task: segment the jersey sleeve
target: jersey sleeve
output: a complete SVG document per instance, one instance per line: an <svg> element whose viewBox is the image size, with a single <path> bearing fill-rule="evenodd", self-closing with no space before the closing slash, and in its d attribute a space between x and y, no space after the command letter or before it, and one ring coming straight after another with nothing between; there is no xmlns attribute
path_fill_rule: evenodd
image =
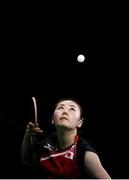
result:
<svg viewBox="0 0 129 180"><path fill-rule="evenodd" d="M89 177L88 173L87 175L84 169L84 159L85 153L86 151L90 151L96 153L96 151L87 140L81 137L79 137L79 140L77 146L77 154L76 158L77 156L77 161L80 171L80 178L83 178L88 179L92 177Z"/></svg>
<svg viewBox="0 0 129 180"><path fill-rule="evenodd" d="M87 140L81 137L79 137L78 148L83 151L85 152L86 151L91 151L96 153L96 151Z"/></svg>

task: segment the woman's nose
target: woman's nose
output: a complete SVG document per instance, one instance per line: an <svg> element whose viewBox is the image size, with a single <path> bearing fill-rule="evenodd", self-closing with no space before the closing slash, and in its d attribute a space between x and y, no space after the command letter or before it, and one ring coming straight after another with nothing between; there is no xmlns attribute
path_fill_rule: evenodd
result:
<svg viewBox="0 0 129 180"><path fill-rule="evenodd" d="M65 107L63 112L65 113L68 113L67 107L66 109Z"/></svg>

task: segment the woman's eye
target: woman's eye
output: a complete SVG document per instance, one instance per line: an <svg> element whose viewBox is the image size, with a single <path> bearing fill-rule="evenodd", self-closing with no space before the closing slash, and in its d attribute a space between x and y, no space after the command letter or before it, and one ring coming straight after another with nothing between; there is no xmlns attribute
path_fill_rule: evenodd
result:
<svg viewBox="0 0 129 180"><path fill-rule="evenodd" d="M70 110L75 111L75 109L74 108L70 108Z"/></svg>
<svg viewBox="0 0 129 180"><path fill-rule="evenodd" d="M63 107L58 107L58 109L63 109Z"/></svg>

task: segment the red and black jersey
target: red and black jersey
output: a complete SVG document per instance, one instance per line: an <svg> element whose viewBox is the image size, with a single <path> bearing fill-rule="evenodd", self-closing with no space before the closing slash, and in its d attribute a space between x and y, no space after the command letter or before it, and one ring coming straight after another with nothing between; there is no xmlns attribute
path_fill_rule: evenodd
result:
<svg viewBox="0 0 129 180"><path fill-rule="evenodd" d="M52 135L50 136L41 142L36 144L36 151L40 156L40 164L43 170L44 173L45 171L46 178L71 178L69 179L79 178L83 177L85 173L84 168L84 155L85 151L90 151L95 152L95 151L87 141L81 137L77 135L75 138L75 143L70 146L64 149L60 149L58 146L57 139L56 135Z"/></svg>

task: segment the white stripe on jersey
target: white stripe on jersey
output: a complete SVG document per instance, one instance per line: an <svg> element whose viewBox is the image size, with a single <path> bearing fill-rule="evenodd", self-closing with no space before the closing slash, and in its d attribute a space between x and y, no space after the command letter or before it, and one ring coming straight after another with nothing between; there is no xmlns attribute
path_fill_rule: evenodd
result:
<svg viewBox="0 0 129 180"><path fill-rule="evenodd" d="M65 155L68 151L67 149L67 151L60 153L56 154L52 154L46 157L41 157L40 161L46 160L51 158L52 157L56 157L61 155Z"/></svg>

